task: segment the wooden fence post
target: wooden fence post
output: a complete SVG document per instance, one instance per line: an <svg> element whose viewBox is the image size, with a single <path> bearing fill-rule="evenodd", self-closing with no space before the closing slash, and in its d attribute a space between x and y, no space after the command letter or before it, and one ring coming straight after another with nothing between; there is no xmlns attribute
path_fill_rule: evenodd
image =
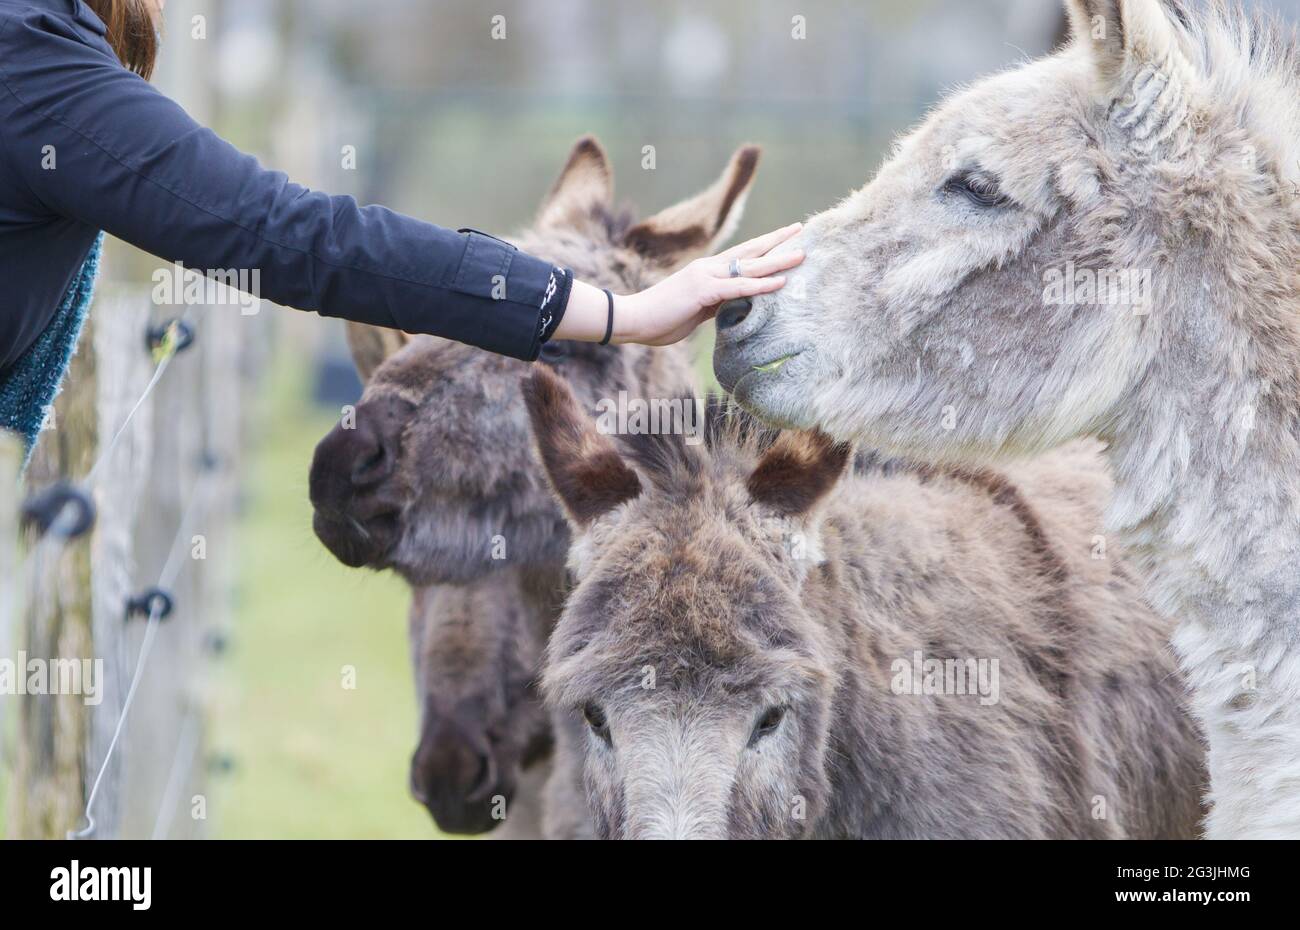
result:
<svg viewBox="0 0 1300 930"><path fill-rule="evenodd" d="M195 570L204 564L191 558L191 535L198 531L184 525L186 518L200 518L205 502L194 497L203 491L202 406L200 399L201 357L206 336L206 316L214 311L198 306L190 316L196 337L195 344L177 357L165 373L154 395L152 444L149 481L149 520L142 521L135 534L136 588L142 590L157 583L170 558L179 558L180 571L169 591L174 596L174 611L158 631L147 675L143 679L124 734L122 752L121 835L126 838L150 838L162 803L168 800L169 777L181 735L203 719L192 687L200 657L197 646L203 612ZM146 626L142 619L130 624L125 632L133 654L137 651ZM154 324L161 325L184 311L183 307L155 308Z"/></svg>
<svg viewBox="0 0 1300 930"><path fill-rule="evenodd" d="M18 660L18 619L23 601L24 579L20 568L19 527L21 504L18 482L24 451L23 440L17 435L0 429L0 659ZM16 697L0 692L0 806L0 823L6 822L10 814L7 802L14 778L14 754L16 750L14 710L16 706ZM0 831L0 837L8 833L7 828Z"/></svg>
<svg viewBox="0 0 1300 930"><path fill-rule="evenodd" d="M93 714L86 763L87 790L103 764L134 672L140 639L130 636L129 626L142 626L141 619L126 620L126 602L137 593L136 537L144 518L158 519L146 506L157 424L151 396L134 415L96 478L97 524L93 543L94 563L91 580L95 655L103 661L104 698ZM146 340L150 306L149 294L132 289L107 292L96 304L95 315L100 322L87 349L93 351L97 361L98 399L97 416L105 432L118 430L127 420L153 375L154 365ZM95 807L96 839L121 837L121 782L125 745L120 745L105 770Z"/></svg>
<svg viewBox="0 0 1300 930"><path fill-rule="evenodd" d="M79 694L61 695L26 695L18 701L18 740L8 833L17 838L60 838L79 826L85 798L84 778L87 737L93 710ZM19 640L29 659L47 662L60 658L81 659L95 657L92 629L90 536L37 546L37 532L30 528L25 534L28 557L25 602ZM63 389L55 405L52 427L41 434L27 476L27 488L42 488L66 476L87 474L99 447L95 361L84 345L74 358Z"/></svg>

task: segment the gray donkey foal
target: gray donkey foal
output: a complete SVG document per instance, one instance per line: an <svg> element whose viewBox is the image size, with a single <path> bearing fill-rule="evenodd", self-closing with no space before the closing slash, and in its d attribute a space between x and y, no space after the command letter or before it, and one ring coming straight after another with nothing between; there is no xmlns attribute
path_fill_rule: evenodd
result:
<svg viewBox="0 0 1300 930"><path fill-rule="evenodd" d="M531 376L527 396L541 458L575 528L570 564L578 581L548 646L544 683L547 699L568 719L556 764L581 770L597 833L603 837L1072 838L1193 838L1198 833L1204 777L1202 746L1166 641L1171 625L1148 609L1118 554L1096 559L1094 536L1111 486L1094 444L1078 444L1003 474L929 468L861 468L845 478L850 450L817 433L770 433L722 424L702 448L665 435L614 441L599 432L562 381L542 369Z"/></svg>
<svg viewBox="0 0 1300 930"><path fill-rule="evenodd" d="M502 806L537 808L536 797L515 799L521 779L535 785L547 753L532 679L567 585L565 566L570 534L534 454L519 382L528 365L436 338L352 326L348 336L366 387L353 429L337 428L321 442L312 466L311 489L317 535L347 565L396 570L417 589L410 622L423 726L411 773L412 792L428 806L439 825L455 832L475 832L495 826ZM581 279L620 292L639 291L696 257L712 253L733 233L755 174L759 153L753 145L739 148L718 181L701 193L642 221L614 208L612 171L604 152L592 138L580 139L532 227L514 240L522 249L572 268ZM541 359L589 403L617 398L620 391L645 400L668 395L691 377L687 348L605 347L576 343L548 345ZM557 778L549 835L578 835L589 831L578 791Z"/></svg>

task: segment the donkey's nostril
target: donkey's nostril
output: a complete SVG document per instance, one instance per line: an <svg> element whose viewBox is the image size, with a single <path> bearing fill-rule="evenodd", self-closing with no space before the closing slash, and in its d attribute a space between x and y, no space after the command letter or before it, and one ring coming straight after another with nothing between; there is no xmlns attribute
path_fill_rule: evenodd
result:
<svg viewBox="0 0 1300 930"><path fill-rule="evenodd" d="M487 798L499 791L497 766L494 757L489 753L479 755L477 771L471 788L468 793L469 798L480 799Z"/></svg>
<svg viewBox="0 0 1300 930"><path fill-rule="evenodd" d="M353 484L363 484L371 482L382 470L388 453L382 443L377 443L368 453L364 453L354 464L351 477Z"/></svg>
<svg viewBox="0 0 1300 930"><path fill-rule="evenodd" d="M719 309L716 319L717 330L723 331L733 328L745 320L748 316L752 308L752 301L746 297L725 302Z"/></svg>
<svg viewBox="0 0 1300 930"><path fill-rule="evenodd" d="M360 443L355 451L350 477L353 487L362 487L375 484L388 477L392 469L393 461L392 451L385 438L372 434L357 437Z"/></svg>

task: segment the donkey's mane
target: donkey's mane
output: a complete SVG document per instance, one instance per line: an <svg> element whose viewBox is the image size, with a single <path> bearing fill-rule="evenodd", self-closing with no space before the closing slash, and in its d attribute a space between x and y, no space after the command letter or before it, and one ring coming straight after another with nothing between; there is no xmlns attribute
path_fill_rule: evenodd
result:
<svg viewBox="0 0 1300 930"><path fill-rule="evenodd" d="M744 478L781 434L781 430L770 427L739 406L729 396L709 395L704 408L704 443L690 444L683 434L670 431L619 436L619 446L628 459L652 484L663 490L697 491L707 476L712 475L721 480ZM853 472L858 475L875 474L885 476L916 469L912 463L870 450L859 450L854 459ZM692 393L684 392L680 398L684 406L699 403Z"/></svg>
<svg viewBox="0 0 1300 930"><path fill-rule="evenodd" d="M1199 13L1191 12L1187 0L1164 0L1165 4L1206 67L1206 73L1213 73L1212 66L1225 49L1234 50L1248 64L1254 76L1283 75L1300 90L1300 39L1293 24L1286 23L1275 13L1257 8L1247 8L1234 0L1209 0Z"/></svg>
<svg viewBox="0 0 1300 930"><path fill-rule="evenodd" d="M1162 0L1185 41L1185 47L1193 57L1193 64L1223 91L1243 102L1260 80L1280 81L1290 90L1292 110L1300 108L1300 40L1295 25L1284 22L1277 14L1255 8L1247 9L1235 0L1208 0L1194 5L1187 0Z"/></svg>
<svg viewBox="0 0 1300 930"><path fill-rule="evenodd" d="M619 442L626 456L657 488L668 489L698 486L705 475L718 466L742 462L753 463L772 443L780 432L766 426L727 398L711 395L704 404L703 443L691 443L683 433L671 430L621 436ZM700 402L693 392L685 391L673 400L680 400L684 409L694 409Z"/></svg>

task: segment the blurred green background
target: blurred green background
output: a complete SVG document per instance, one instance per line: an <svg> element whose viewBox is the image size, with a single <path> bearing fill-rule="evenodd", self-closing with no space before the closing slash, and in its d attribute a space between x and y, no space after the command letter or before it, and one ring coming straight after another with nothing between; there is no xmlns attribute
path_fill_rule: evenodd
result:
<svg viewBox="0 0 1300 930"><path fill-rule="evenodd" d="M209 742L216 755L211 778L213 836L253 838L412 838L433 835L432 820L405 792L407 763L416 730L416 709L406 644L407 587L394 576L344 570L313 537L305 471L314 446L336 419L310 402L306 361L290 357L277 364L262 386L267 405L246 467L249 492L241 533L237 624L216 682ZM356 669L356 688L346 689L340 685L345 665Z"/></svg>

